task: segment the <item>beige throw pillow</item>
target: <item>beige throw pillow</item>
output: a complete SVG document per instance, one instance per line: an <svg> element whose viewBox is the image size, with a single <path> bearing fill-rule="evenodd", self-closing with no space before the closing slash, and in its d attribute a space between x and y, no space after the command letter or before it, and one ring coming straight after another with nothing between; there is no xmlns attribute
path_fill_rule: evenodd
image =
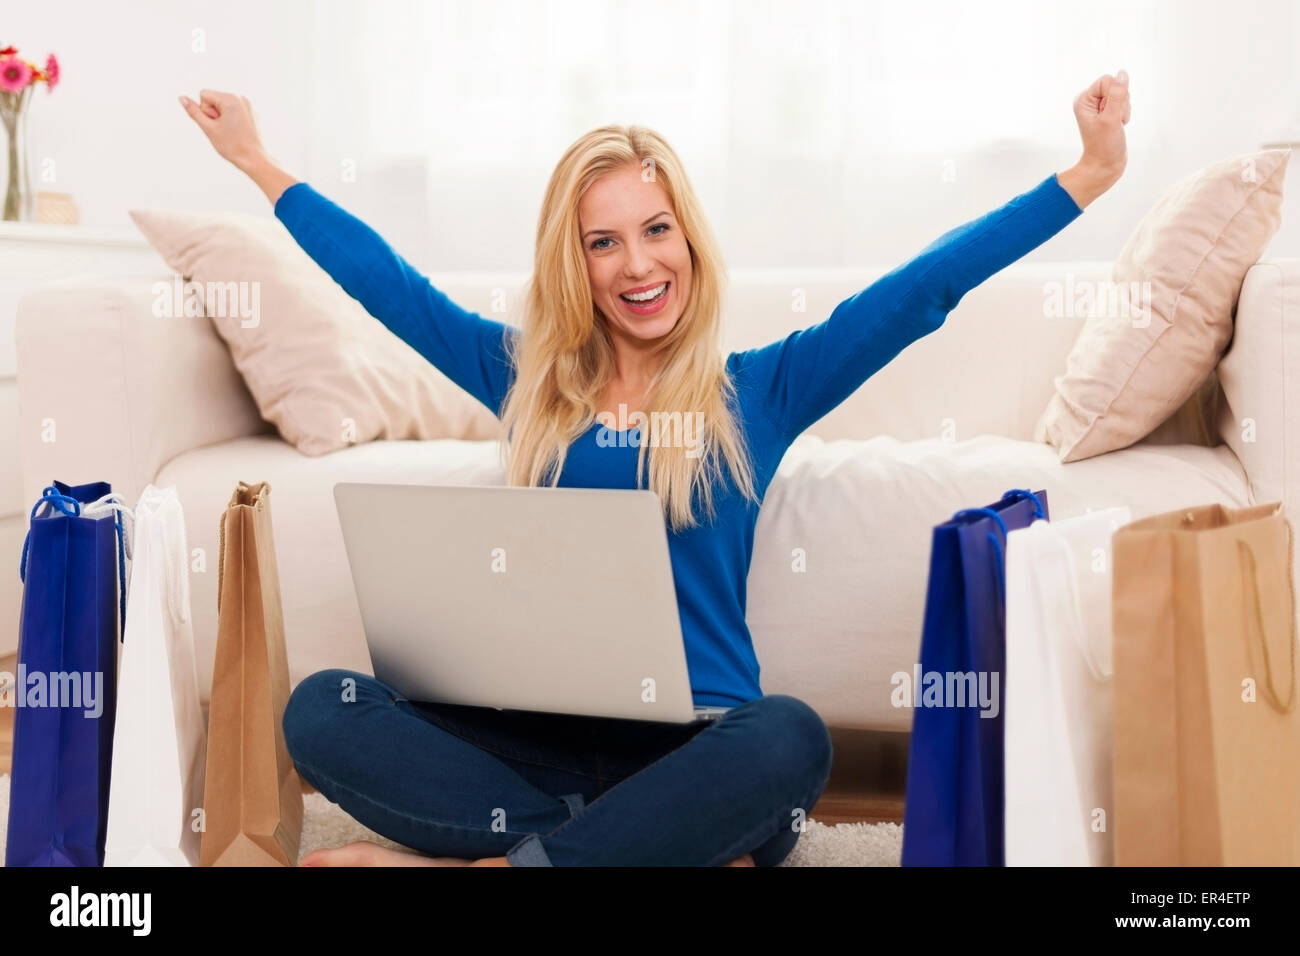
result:
<svg viewBox="0 0 1300 956"><path fill-rule="evenodd" d="M1055 393L1035 426L1034 439L1054 444L1063 463L1081 460L1131 445L1156 431L1168 441L1171 427L1183 434L1195 433L1206 397L1216 391L1215 367L1231 338L1237 300L1246 272L1255 264L1280 225L1284 175L1291 150L1273 149L1218 162L1191 176L1166 193L1137 226L1116 261L1107 298L1121 306L1096 310L1085 322L1068 358L1066 374L1055 378Z"/></svg>
<svg viewBox="0 0 1300 956"><path fill-rule="evenodd" d="M305 454L315 457L352 444L378 439L497 438L497 417L368 313L295 243L279 221L240 214L207 214L132 209L131 218L173 271L206 289L227 289L227 301L207 296L209 319L222 337L263 418L275 424L283 438Z"/></svg>

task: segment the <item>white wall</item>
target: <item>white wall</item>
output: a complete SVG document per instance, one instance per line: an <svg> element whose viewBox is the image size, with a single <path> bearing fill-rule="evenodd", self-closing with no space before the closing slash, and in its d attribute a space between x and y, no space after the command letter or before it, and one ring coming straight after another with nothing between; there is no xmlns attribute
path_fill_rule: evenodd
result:
<svg viewBox="0 0 1300 956"><path fill-rule="evenodd" d="M176 100L182 92L196 99L199 88L238 89L257 103L263 134L271 149L293 168L302 167L306 128L302 109L305 46L300 42L310 0L179 0L124 0L112 3L74 0L55 3L5 3L0 44L14 44L22 55L41 64L52 51L63 66L60 82L54 91L37 90L29 116L34 161L54 160L57 182L40 187L75 194L85 224L130 228L126 210L135 205L262 212L269 207L261 193L215 153Z"/></svg>
<svg viewBox="0 0 1300 956"><path fill-rule="evenodd" d="M356 56L346 41L363 9L303 0L73 0L4 5L0 39L39 63L52 51L62 60L63 78L52 95L38 95L29 118L35 160L54 162L55 180L40 187L75 194L85 225L132 232L126 211L136 206L270 213L263 195L214 153L175 99L205 87L239 91L254 101L267 146L281 161L373 224L424 270L527 270L542 186L563 145L592 123L653 120L680 148L732 268L895 265L949 228L996 206L1074 161L1073 146L1049 149L1016 135L1022 110L1024 127L1042 128L1044 109L1055 109L1064 144L1074 134L1069 98L1098 74L1128 68L1134 95L1129 169L1123 180L1075 223L1027 258L1088 261L1113 258L1141 216L1167 187L1207 163L1258 149L1263 142L1300 138L1300 4L1291 0L1163 0L1143 5L1148 18L1141 42L1100 15L1088 30L1022 38L1023 0L987 1L971 9L996 36L1018 37L988 56L988 69L952 70L943 55L972 42L953 20L899 21L914 35L888 37L928 52L914 61L845 63L870 74L884 96L923 78L932 97L919 122L955 107L1012 133L973 151L960 151L951 183L943 179L934 151L918 152L915 140L941 140L943 124L933 136L893 135L885 128L862 163L788 148L808 124L794 111L784 140L752 143L736 132L729 102L721 98L688 116L671 101L600 113L601 98L575 95L567 125L557 125L520 172L510 128L499 130L501 162L450 163L439 155L369 155L364 108L370 82L400 98L404 86L390 71L420 68L418 43L396 60ZM763 62L728 35L717 35L718 54L694 72L700 87L675 91L688 102L720 93L727 68L762 76ZM581 66L559 62L549 48L541 70L561 70L575 91L626 65L627 48L589 51ZM0 444L8 444L16 419L12 358L13 309L0 309ZM1265 255L1300 256L1300 182L1293 181L1283 227ZM0 502L0 554L15 561L29 503ZM762 4L760 13L808 23L814 0ZM350 186L334 175L342 149L366 158L365 176ZM321 61L337 55L345 76L337 92L312 78ZM1093 66L1068 83L1051 71L1056 51ZM13 620L17 611L14 564L0 593L0 620ZM1048 84L1060 96L1055 108L1026 93ZM565 23L554 23L545 41L565 36ZM878 3L881 23L901 9ZM413 104L409 124L430 122ZM847 226L825 227L844 208ZM482 70L492 71L491 50L484 50ZM980 77L1011 77L990 88ZM325 41L340 36L337 53Z"/></svg>
<svg viewBox="0 0 1300 956"><path fill-rule="evenodd" d="M126 210L134 205L269 212L261 193L214 154L175 100L204 86L241 91L255 103L269 148L286 164L368 219L424 269L528 269L537 209L549 164L521 176L489 165L441 168L417 156L398 160L403 170L348 187L328 175L337 157L311 145L346 138L359 120L308 81L312 50L342 15L310 1L76 0L62 4L7 4L1 38L40 58L53 49L65 65L61 88L36 102L31 118L38 155L56 160L57 188L75 193L86 223L129 228ZM1105 259L1114 255L1141 214L1173 182L1208 162L1259 148L1260 143L1300 130L1299 5L1291 0L1160 0L1149 5L1158 29L1143 46L1103 22L1087 33L1035 38L1023 50L1027 86L1059 80L1035 74L1063 44L1095 67L1074 86L1124 65L1131 73L1134 99L1129 172L1078 223L1030 256L1041 259ZM772 155L728 155L719 169L711 143L683 148L732 267L894 264L955 224L993 207L1075 159L1072 149L1049 151L1006 140L959 159L954 183L942 182L933 154L921 155L882 134L878 155L865 169L796 158L773 143ZM944 77L961 108L992 115L1024 99L978 85L978 77ZM340 61L350 84L392 69L412 69L409 49L398 63ZM1011 32L1021 5L986 2L979 15ZM844 203L860 226L825 235L821 225ZM1300 222L1269 251L1300 255ZM1066 143L1074 130L1068 95L1062 94L1058 118ZM962 42L941 20L923 25L940 42ZM764 5L798 23L804 3ZM733 66L743 70L745 51L727 48ZM204 52L193 50L195 30L203 30ZM989 75L1006 76L1005 64L990 64ZM775 176L785 185L779 193L765 187ZM510 133L501 131L503 154L511 148ZM325 135L321 128L333 121L342 127ZM426 121L414 110L409 123Z"/></svg>

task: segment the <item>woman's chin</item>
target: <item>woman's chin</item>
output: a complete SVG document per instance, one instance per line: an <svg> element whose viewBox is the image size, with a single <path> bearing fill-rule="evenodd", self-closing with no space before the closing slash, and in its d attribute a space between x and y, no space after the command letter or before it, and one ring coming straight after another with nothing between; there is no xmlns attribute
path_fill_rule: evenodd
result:
<svg viewBox="0 0 1300 956"><path fill-rule="evenodd" d="M621 320L620 325L627 334L635 338L645 341L654 341L662 338L673 330L678 319L678 315L638 317L624 315Z"/></svg>

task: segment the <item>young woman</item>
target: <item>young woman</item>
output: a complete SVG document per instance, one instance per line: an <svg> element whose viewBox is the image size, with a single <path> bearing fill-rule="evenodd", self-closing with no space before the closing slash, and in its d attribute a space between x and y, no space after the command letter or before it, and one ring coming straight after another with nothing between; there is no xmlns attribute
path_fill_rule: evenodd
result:
<svg viewBox="0 0 1300 956"><path fill-rule="evenodd" d="M788 855L829 776L832 748L826 726L808 704L787 695L764 695L745 617L745 587L758 509L777 465L791 442L912 342L939 327L965 293L1058 233L1119 178L1126 164L1127 75L1101 76L1073 102L1083 146L1081 160L985 215L949 231L904 264L837 306L827 320L756 349L724 355L719 344L724 265L679 157L662 137L645 127L605 126L583 135L560 157L543 199L522 329L487 319L450 302L367 226L284 170L264 151L247 98L210 90L180 102L221 155L257 183L297 243L368 311L501 418L503 455L509 484L652 489L663 504L694 703L731 707L719 720L681 725L509 711L407 700L368 675L339 670L314 673L295 689L283 718L287 745L301 776L356 819L417 853L395 852L367 842L314 852L302 861L310 865L776 865ZM703 424L698 442L667 441L636 429L617 430L621 411L689 415Z"/></svg>

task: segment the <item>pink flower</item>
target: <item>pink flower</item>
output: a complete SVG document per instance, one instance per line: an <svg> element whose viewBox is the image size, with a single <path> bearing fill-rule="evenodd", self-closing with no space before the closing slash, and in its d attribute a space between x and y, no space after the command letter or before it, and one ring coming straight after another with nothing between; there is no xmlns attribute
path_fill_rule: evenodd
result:
<svg viewBox="0 0 1300 956"><path fill-rule="evenodd" d="M33 72L31 66L23 60L11 55L0 59L0 91L7 92L18 92L28 85Z"/></svg>
<svg viewBox="0 0 1300 956"><path fill-rule="evenodd" d="M59 80L60 72L59 64L54 54L50 53L47 58L44 70L44 73L49 90L52 91Z"/></svg>

